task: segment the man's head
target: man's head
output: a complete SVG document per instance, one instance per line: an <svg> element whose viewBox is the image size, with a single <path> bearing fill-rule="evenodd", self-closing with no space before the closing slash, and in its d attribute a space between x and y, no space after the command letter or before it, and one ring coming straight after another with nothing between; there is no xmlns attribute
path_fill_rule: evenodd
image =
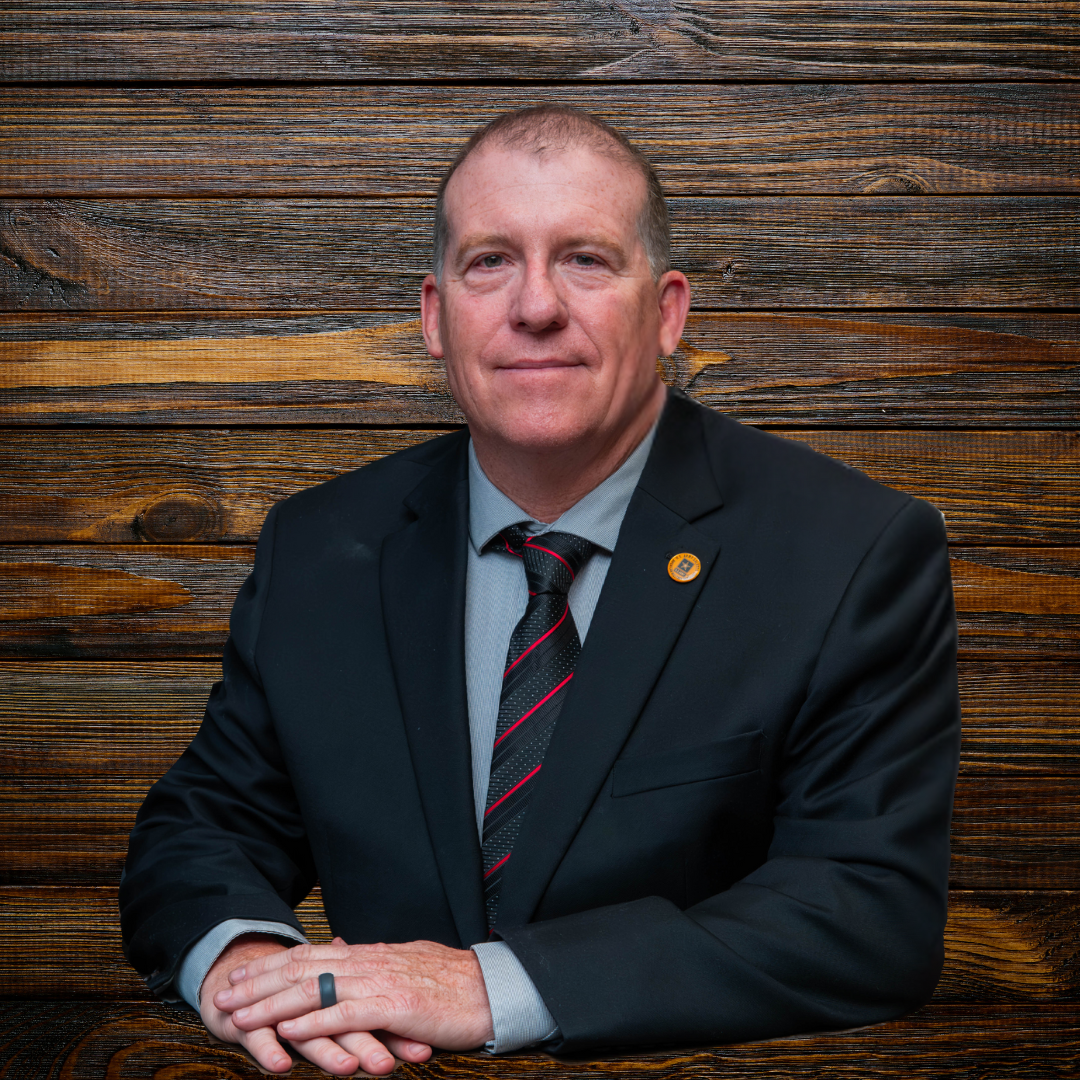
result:
<svg viewBox="0 0 1080 1080"><path fill-rule="evenodd" d="M447 247L449 230L446 214L446 189L457 168L476 150L490 142L532 153L554 153L574 147L586 147L601 155L620 161L641 174L647 193L637 220L638 229L655 280L670 269L670 227L666 202L660 181L650 162L622 133L588 112L566 106L540 105L505 113L472 134L445 172L437 191L433 243L433 274L441 280Z"/></svg>
<svg viewBox="0 0 1080 1080"><path fill-rule="evenodd" d="M505 115L472 137L443 183L436 237L440 275L426 278L422 296L423 328L429 352L445 359L451 390L464 411L486 470L494 455L609 455L627 441L632 449L660 409L664 392L656 372L656 356L672 352L680 337L690 296L685 276L668 268L666 211L655 175L637 151L604 124L575 110L543 106Z"/></svg>

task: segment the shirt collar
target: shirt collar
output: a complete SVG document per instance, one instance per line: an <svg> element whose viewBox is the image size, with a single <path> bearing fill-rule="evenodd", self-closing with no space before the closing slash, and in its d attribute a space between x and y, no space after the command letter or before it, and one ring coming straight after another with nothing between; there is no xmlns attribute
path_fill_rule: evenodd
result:
<svg viewBox="0 0 1080 1080"><path fill-rule="evenodd" d="M654 439L659 419L635 449L617 470L549 525L537 521L519 507L489 480L479 464L471 439L469 443L469 519L470 541L478 554L499 531L513 524L524 522L529 531L536 534L552 531L571 533L588 540L609 552L614 550L624 515L641 475Z"/></svg>

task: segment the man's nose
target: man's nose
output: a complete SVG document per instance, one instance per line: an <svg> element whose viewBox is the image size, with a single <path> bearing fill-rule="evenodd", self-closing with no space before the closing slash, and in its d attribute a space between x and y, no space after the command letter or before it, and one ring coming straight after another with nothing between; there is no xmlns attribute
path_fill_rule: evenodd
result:
<svg viewBox="0 0 1080 1080"><path fill-rule="evenodd" d="M511 317L518 328L525 329L535 333L550 329L559 329L568 323L568 313L559 284L548 264L531 262L526 264L511 313Z"/></svg>

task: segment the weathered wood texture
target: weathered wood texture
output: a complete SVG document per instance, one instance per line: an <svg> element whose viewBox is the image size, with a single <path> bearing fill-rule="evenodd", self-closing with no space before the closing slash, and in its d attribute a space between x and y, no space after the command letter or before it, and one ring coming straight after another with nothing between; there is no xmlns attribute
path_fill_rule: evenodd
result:
<svg viewBox="0 0 1080 1080"><path fill-rule="evenodd" d="M128 832L143 794L193 734L218 664L6 664L0 667L0 801L0 843L6 853L1 882L8 885L68 884L84 886L114 882L120 870ZM954 820L954 884L971 888L1074 888L1080 885L1080 840L1075 748L1080 732L1076 667L966 664L963 685L966 726L964 761Z"/></svg>
<svg viewBox="0 0 1080 1080"><path fill-rule="evenodd" d="M219 655L227 634L230 606L253 560L253 548L245 545L156 545L121 545L10 546L0 550L0 657L174 657ZM1080 548L996 547L958 547L953 550L952 569L960 629L960 654L965 657L1031 659L1080 658Z"/></svg>
<svg viewBox="0 0 1080 1080"><path fill-rule="evenodd" d="M1001 773L1080 777L1080 667L1061 662L1031 661L1024 663L961 663L959 670L963 723L961 770L965 775L996 775Z"/></svg>
<svg viewBox="0 0 1080 1080"><path fill-rule="evenodd" d="M872 1077L893 1080L1064 1080L1080 1071L1080 1016L1075 1005L947 1005L935 1003L902 1020L850 1032L691 1050L598 1056L598 1060L565 1061L534 1052L501 1056L441 1053L424 1065L402 1065L394 1075L409 1080L573 1080L601 1076L635 1080L692 1080L720 1076L728 1080L817 1080L825 1076ZM236 1048L210 1044L196 1014L146 1002L18 1000L4 1003L0 1016L0 1067L11 1080L171 1080L204 1076L216 1080L260 1080L260 1074ZM316 1080L327 1075L301 1061L289 1075L297 1080Z"/></svg>
<svg viewBox="0 0 1080 1080"><path fill-rule="evenodd" d="M458 423L464 419L449 393L442 366L426 353L417 321L374 312L283 317L217 313L198 316L9 314L0 318L0 424L388 423ZM898 313L866 310L856 313L692 313L679 350L661 366L666 381L742 421L766 425L925 426L1075 428L1080 409L1080 317L1071 314L981 313Z"/></svg>
<svg viewBox="0 0 1080 1080"><path fill-rule="evenodd" d="M81 886L112 884L119 879L129 834L137 812L152 782L147 777L85 775L64 777L0 776L0 840L6 856L0 867L0 885L58 885ZM988 777L963 776L958 783L953 823L951 881L956 889L1080 889L1080 789L1074 777L1056 778L1005 775Z"/></svg>
<svg viewBox="0 0 1080 1080"><path fill-rule="evenodd" d="M439 432L381 429L346 432L332 430L232 431L213 428L196 430L99 432L7 432L0 450L0 467L6 475L5 493L0 498L0 540L28 542L83 540L117 543L137 541L188 542L249 542L256 539L268 509L284 496L428 438Z"/></svg>
<svg viewBox="0 0 1080 1080"><path fill-rule="evenodd" d="M141 791L177 756L197 726L210 682L220 673L217 663L80 663L38 662L0 665L0 774L7 797L4 818L27 843L4 836L4 847L26 872L16 880L39 882L59 863L81 886L21 884L0 889L0 993L139 995L144 987L120 956L113 887L89 887L87 881L116 880L125 839ZM955 892L947 940L948 965L936 998L943 1001L1068 999L1075 994L1076 900L1074 893L1000 894ZM1080 667L965 664L961 674L966 723L963 771L1001 778L1019 770L1043 778L1044 787L1061 787L1061 776L1076 774L1075 742L1080 735ZM317 895L303 904L300 915L315 937L329 937ZM1046 843L1047 836L1024 837L1027 851ZM965 801L963 786L957 814L971 816ZM1011 804L1020 788L1006 785L1005 797ZM86 863L87 847L97 848L95 866ZM1009 855L1015 842L996 845L1000 855ZM101 839L112 840L112 853L101 850ZM1014 805L1008 819L1018 821Z"/></svg>
<svg viewBox="0 0 1080 1080"><path fill-rule="evenodd" d="M4 598L0 626L0 656L6 639L9 654L47 656L173 656L196 655L219 656L228 631L227 622L231 602L250 569L254 549L242 546L156 546L148 547L34 547L2 549L0 583Z"/></svg>
<svg viewBox="0 0 1080 1080"><path fill-rule="evenodd" d="M474 87L415 87L396 95L381 87L197 89L0 88L0 196L12 197L201 195L433 195L440 173L469 132L503 111L546 100L586 107L617 126L648 155L670 195L747 194L952 194L1002 192L1076 192L1080 187L1076 159L1080 137L1080 87L1065 83L945 85L814 84Z"/></svg>
<svg viewBox="0 0 1080 1080"><path fill-rule="evenodd" d="M0 446L0 468L7 478L0 499L0 541L24 543L95 542L235 543L255 541L268 509L279 499L396 450L441 434L431 429L235 429L201 428L141 431L21 430L6 433ZM805 443L889 485L933 502L945 515L951 541L959 543L1080 544L1080 439L1075 432L1000 431L996 432L785 429L779 434Z"/></svg>
<svg viewBox="0 0 1080 1080"><path fill-rule="evenodd" d="M607 81L789 78L1075 78L1080 71L1080 30L1071 4L949 0L931 4L918 0L887 4L845 0L809 4L780 0L735 0L721 5L705 0L631 0L617 4L596 0L546 0L514 8L490 2L464 6L428 0L392 5L366 0L212 3L166 0L133 8L122 1L27 4L7 0L0 8L0 80L286 80L602 79Z"/></svg>
<svg viewBox="0 0 1080 1080"><path fill-rule="evenodd" d="M414 312L420 283L429 270L431 207L428 199L6 200L0 201L0 310L315 308L381 307ZM675 263L690 275L699 308L768 308L792 306L1019 307L1080 307L1080 242L1074 225L1080 214L1080 196L1018 196L924 197L893 196L855 199L825 196L677 198L670 200Z"/></svg>
<svg viewBox="0 0 1080 1080"><path fill-rule="evenodd" d="M51 778L83 775L141 777L152 781L174 762L198 729L211 685L221 674L220 661L8 661L0 662L0 776ZM1011 662L968 661L960 664L960 686L964 723L961 768L963 775L985 777L1021 774L1060 780L1080 777L1080 664L1061 661Z"/></svg>
<svg viewBox="0 0 1080 1080"><path fill-rule="evenodd" d="M1015 1002L1067 1002L1077 997L1079 975L1076 961L1080 951L1080 894L1067 891L1017 892L986 892L954 891L950 897L950 912L945 941L947 962L933 999L938 1003ZM0 887L0 996L137 998L151 1000L144 983L123 957L118 923L116 886L95 887ZM331 936L318 889L296 909L311 940L328 941Z"/></svg>
<svg viewBox="0 0 1080 1080"><path fill-rule="evenodd" d="M232 599L251 566L252 550L249 546L163 545L60 546L3 548L0 569L0 656L216 656L224 642ZM1039 657L1076 657L1080 648L1080 550L1070 549L958 547L953 552L953 576L961 633L962 656ZM192 511L190 501L153 505L149 521L187 522Z"/></svg>
<svg viewBox="0 0 1080 1080"><path fill-rule="evenodd" d="M0 505L0 997L0 1080L172 1080L259 1075L235 1050L209 1045L195 1017L156 1006L120 953L114 889L140 797L196 731L261 518L277 499L461 422L440 366L425 354L415 318L417 288L428 267L431 191L462 135L504 108L545 99L583 105L617 124L647 151L671 193L677 262L693 279L696 309L663 377L708 405L806 443L934 503L946 514L961 632L964 733L955 818L946 968L933 1003L905 1021L847 1034L573 1063L532 1056L441 1055L405 1077L772 1077L1063 1078L1080 1074L1080 441L1080 169L1080 17L1075 4L993 0L797 3L792 0L543 0L525 5L357 0L0 1ZM315 937L329 935L317 891L300 908Z"/></svg>

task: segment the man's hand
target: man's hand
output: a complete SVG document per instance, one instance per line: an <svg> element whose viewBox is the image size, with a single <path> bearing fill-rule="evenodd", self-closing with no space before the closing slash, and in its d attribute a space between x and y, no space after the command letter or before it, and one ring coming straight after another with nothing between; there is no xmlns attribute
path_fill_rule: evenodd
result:
<svg viewBox="0 0 1080 1080"><path fill-rule="evenodd" d="M272 1026L268 1025L248 1030L236 1026L229 1011L217 1008L214 999L230 987L230 974L237 982L236 972L290 952L278 939L259 935L244 935L229 944L207 974L201 989L200 1010L204 1024L212 1034L223 1041L241 1044L262 1067L272 1072L285 1072L292 1066L292 1060L280 1043ZM371 1074L385 1074L393 1070L393 1054L410 1061L424 1061L430 1056L430 1047L412 1040L392 1038L384 1040L385 1046L367 1032L350 1030L333 1038L319 1037L308 1040L294 1038L289 1041L297 1052L329 1073L348 1076L361 1067Z"/></svg>
<svg viewBox="0 0 1080 1080"><path fill-rule="evenodd" d="M291 1067L292 1061L278 1041L272 1027L248 1031L238 1029L233 1024L230 1014L217 1009L213 1003L216 993L229 986L228 973L234 969L263 957L286 951L286 947L277 939L255 934L238 937L223 951L205 977L200 994L200 1012L204 1025L219 1040L241 1044L262 1067L273 1072L282 1072ZM341 1047L337 1047L338 1053L343 1052Z"/></svg>
<svg viewBox="0 0 1080 1080"><path fill-rule="evenodd" d="M429 1053L429 1046L460 1050L472 1049L493 1038L492 1018L480 965L474 953L423 941L392 945L378 944L349 946L339 938L329 945L303 945L254 957L231 975L232 989L214 994L215 1007L230 1014L230 1026L249 1037L274 1029L310 1058L308 1048L335 1040L355 1052L368 1072L389 1072L389 1067L372 1068L367 1062L385 1046L408 1060L425 1060L412 1049L419 1044ZM338 1004L321 1010L318 975L333 972ZM350 1034L380 1032L381 1043L368 1033L360 1037L371 1043L349 1042ZM321 1051L316 1062L324 1068ZM327 1071L342 1072L342 1066Z"/></svg>

